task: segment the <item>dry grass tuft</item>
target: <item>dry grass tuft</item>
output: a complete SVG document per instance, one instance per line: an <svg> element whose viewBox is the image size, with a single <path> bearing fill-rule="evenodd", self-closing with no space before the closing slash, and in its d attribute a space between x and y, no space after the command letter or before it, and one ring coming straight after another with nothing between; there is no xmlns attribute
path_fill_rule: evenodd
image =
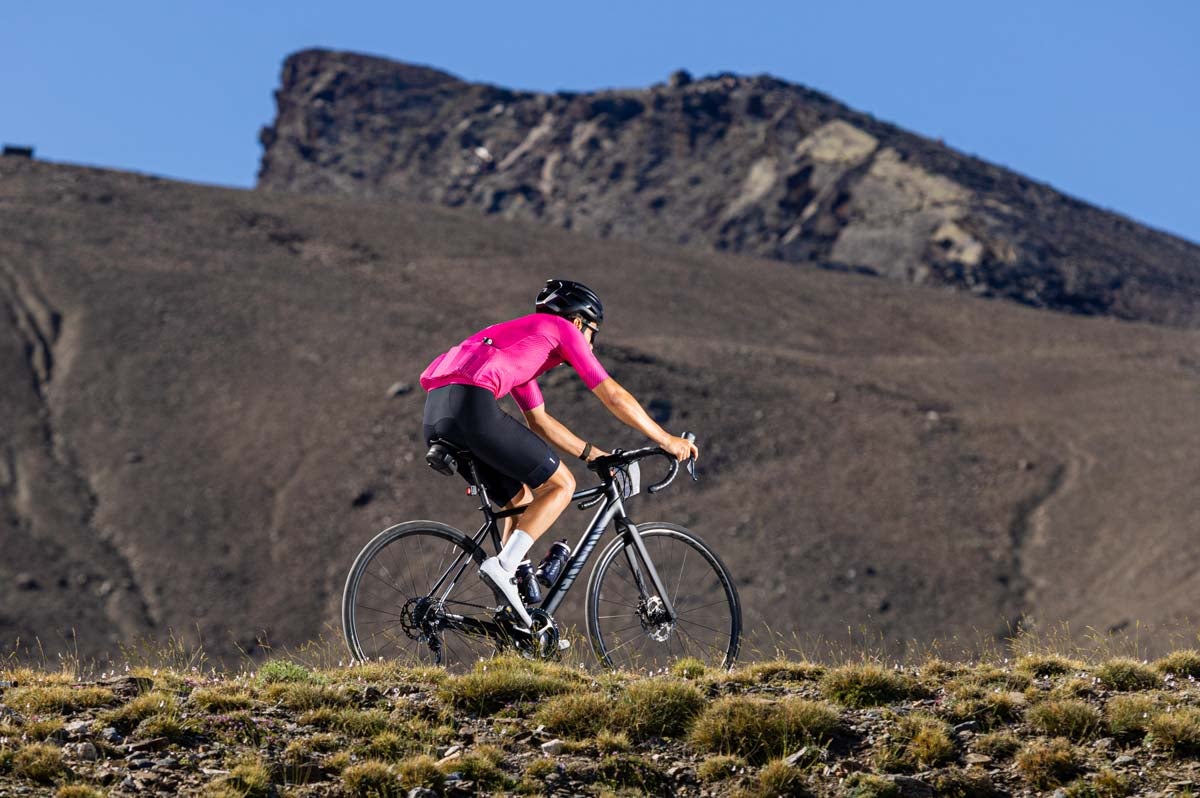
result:
<svg viewBox="0 0 1200 798"><path fill-rule="evenodd" d="M95 726L99 728L106 726L112 726L122 733L127 734L139 725L143 720L157 714L174 714L177 710L176 697L170 693L159 691L153 691L136 697L116 709L101 713Z"/></svg>
<svg viewBox="0 0 1200 798"><path fill-rule="evenodd" d="M728 696L712 702L696 720L689 740L702 751L741 756L751 763L758 764L791 753L802 744L827 740L839 726L839 712L829 704L800 698L786 698L778 702L743 696Z"/></svg>
<svg viewBox="0 0 1200 798"><path fill-rule="evenodd" d="M863 772L859 772L850 775L845 782L845 798L900 798L901 794L900 788L892 780L876 775Z"/></svg>
<svg viewBox="0 0 1200 798"><path fill-rule="evenodd" d="M550 732L574 739L582 739L594 736L600 731L610 726L614 700L605 695L597 692L573 692L547 698L540 706L535 716L536 723L545 725Z"/></svg>
<svg viewBox="0 0 1200 798"><path fill-rule="evenodd" d="M812 795L807 786L805 777L801 771L782 760L777 759L764 766L758 774L755 795L765 798L779 796L786 796L790 798L806 798Z"/></svg>
<svg viewBox="0 0 1200 798"><path fill-rule="evenodd" d="M271 774L270 770L263 762L256 758L246 758L236 764L231 770L229 774L220 780L218 786L224 788L228 791L246 798L266 798L273 793Z"/></svg>
<svg viewBox="0 0 1200 798"><path fill-rule="evenodd" d="M957 723L974 720L984 729L991 729L997 726L1021 719L1027 702L1023 695L997 688L987 688L976 685L962 685L954 689L944 711L946 715L952 722Z"/></svg>
<svg viewBox="0 0 1200 798"><path fill-rule="evenodd" d="M909 771L939 766L952 760L957 752L948 723L923 712L895 718L887 739L880 742L875 752L875 763L882 769L890 771Z"/></svg>
<svg viewBox="0 0 1200 798"><path fill-rule="evenodd" d="M444 784L444 776L437 767L434 758L428 755L419 755L402 761L396 767L400 785L406 790L424 787L440 793Z"/></svg>
<svg viewBox="0 0 1200 798"><path fill-rule="evenodd" d="M1064 791L1066 798L1122 798L1131 794L1133 786L1127 779L1110 770L1104 770L1089 779L1078 779L1066 787Z"/></svg>
<svg viewBox="0 0 1200 798"><path fill-rule="evenodd" d="M1154 667L1163 673L1185 678L1200 678L1200 651L1193 649L1175 651L1155 662Z"/></svg>
<svg viewBox="0 0 1200 798"><path fill-rule="evenodd" d="M874 663L844 665L834 669L825 674L820 681L821 690L827 697L847 707L860 708L896 702L920 696L922 692L912 678Z"/></svg>
<svg viewBox="0 0 1200 798"><path fill-rule="evenodd" d="M1138 740L1145 736L1148 730L1151 718L1161 710L1161 703L1158 697L1152 694L1130 694L1114 696L1106 705L1104 715L1108 731L1113 737L1126 742Z"/></svg>
<svg viewBox="0 0 1200 798"><path fill-rule="evenodd" d="M704 759L697 768L697 776L703 782L710 783L722 781L729 779L741 772L745 771L747 764L745 760L738 756L719 754Z"/></svg>
<svg viewBox="0 0 1200 798"><path fill-rule="evenodd" d="M694 657L684 657L674 662L671 667L670 671L673 676L686 679L693 680L701 678L707 674L708 669L704 662Z"/></svg>
<svg viewBox="0 0 1200 798"><path fill-rule="evenodd" d="M61 749L51 744L33 743L18 749L12 757L11 768L14 774L41 784L50 784L69 772L63 761Z"/></svg>
<svg viewBox="0 0 1200 798"><path fill-rule="evenodd" d="M1171 711L1159 712L1150 719L1147 731L1147 741L1151 746L1167 752L1175 756L1193 756L1200 755L1200 708L1185 706Z"/></svg>
<svg viewBox="0 0 1200 798"><path fill-rule="evenodd" d="M388 713L377 709L362 710L350 708L321 707L301 714L298 719L299 724L313 726L324 731L335 731L359 738L371 737L388 729L391 724L391 719Z"/></svg>
<svg viewBox="0 0 1200 798"><path fill-rule="evenodd" d="M1162 678L1159 673L1149 666L1130 658L1118 657L1106 661L1095 668L1094 674L1107 689L1119 691L1132 691L1156 689L1162 685Z"/></svg>
<svg viewBox="0 0 1200 798"><path fill-rule="evenodd" d="M104 798L104 793L98 789L87 785L79 784L61 785L54 794L56 798Z"/></svg>
<svg viewBox="0 0 1200 798"><path fill-rule="evenodd" d="M67 685L52 685L20 687L7 691L4 695L5 704L26 714L64 713L75 712L81 709L107 706L116 702L116 698L112 691L105 688L91 687L75 687Z"/></svg>
<svg viewBox="0 0 1200 798"><path fill-rule="evenodd" d="M677 737L686 735L694 719L702 710L707 702L704 695L692 684L671 679L646 679L631 682L617 703L612 716L615 728L625 731L635 740L644 740L654 736L665 737Z"/></svg>
<svg viewBox="0 0 1200 798"><path fill-rule="evenodd" d="M348 794L365 798L404 798L409 790L401 785L399 777L393 767L384 762L376 760L366 760L361 762L349 765L342 771L342 781Z"/></svg>
<svg viewBox="0 0 1200 798"><path fill-rule="evenodd" d="M1021 746L1020 740L1013 732L1002 731L981 735L974 740L973 748L977 752L991 757L995 759L1006 759L1013 756Z"/></svg>
<svg viewBox="0 0 1200 798"><path fill-rule="evenodd" d="M580 674L565 667L546 663L527 661L512 657L500 657L477 663L473 672L447 678L440 690L441 697L454 707L480 714L491 714L514 702L538 700L548 696L566 693L586 685L586 681Z"/></svg>
<svg viewBox="0 0 1200 798"><path fill-rule="evenodd" d="M212 713L221 713L250 708L253 704L253 700L249 693L242 689L223 687L216 688L198 688L191 693L188 700L195 707L205 712Z"/></svg>
<svg viewBox="0 0 1200 798"><path fill-rule="evenodd" d="M1083 766L1083 756L1065 739L1060 737L1047 741L1033 741L1022 748L1016 757L1016 764L1019 771L1029 784L1040 791L1063 785L1079 774Z"/></svg>
<svg viewBox="0 0 1200 798"><path fill-rule="evenodd" d="M1014 667L1016 671L1038 678L1057 676L1082 671L1085 667L1084 663L1053 653L1045 653L1043 654L1028 654L1017 659Z"/></svg>
<svg viewBox="0 0 1200 798"><path fill-rule="evenodd" d="M1050 736L1065 737L1074 741L1086 740L1095 734L1101 727L1101 717L1099 712L1088 703L1074 699L1046 700L1030 708L1026 714L1027 721L1036 729Z"/></svg>

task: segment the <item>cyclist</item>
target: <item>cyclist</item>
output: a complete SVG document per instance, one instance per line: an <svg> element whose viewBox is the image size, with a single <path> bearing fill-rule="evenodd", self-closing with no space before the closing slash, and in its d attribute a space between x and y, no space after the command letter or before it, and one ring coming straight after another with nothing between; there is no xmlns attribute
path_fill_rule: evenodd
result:
<svg viewBox="0 0 1200 798"><path fill-rule="evenodd" d="M694 443L668 433L651 418L637 400L608 375L593 353L594 339L605 316L599 297L582 283L557 279L548 281L535 299L535 313L484 328L436 358L421 375L420 384L427 392L422 432L428 446L437 437L470 451L490 498L507 509L525 504L517 529L513 518L505 518L503 545L499 555L485 559L479 574L529 631L533 623L521 600L514 574L533 544L553 523L568 505L575 490L575 478L553 449L588 462L607 453L581 438L547 412L536 378L557 365L569 363L586 385L612 414L681 461L699 455ZM528 427L500 409L497 401L510 393L523 413Z"/></svg>

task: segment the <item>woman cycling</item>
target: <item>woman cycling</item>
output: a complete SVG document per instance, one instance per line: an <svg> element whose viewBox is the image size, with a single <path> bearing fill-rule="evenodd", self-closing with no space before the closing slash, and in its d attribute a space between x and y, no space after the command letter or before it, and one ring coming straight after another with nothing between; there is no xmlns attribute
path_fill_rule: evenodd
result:
<svg viewBox="0 0 1200 798"><path fill-rule="evenodd" d="M550 279L536 297L535 313L487 327L436 358L421 375L420 384L427 392L422 431L428 446L437 437L471 451L489 496L506 509L526 504L516 530L512 518L505 519L504 543L500 555L484 560L479 573L503 602L510 605L527 630L533 625L519 595L514 572L533 544L550 527L569 504L575 489L574 477L552 448L587 461L608 453L577 436L547 412L536 378L558 364L569 363L587 386L613 415L682 461L699 454L693 443L662 430L633 396L608 375L591 350L604 316L599 296L579 282ZM497 401L510 393L524 414L528 428L499 408Z"/></svg>

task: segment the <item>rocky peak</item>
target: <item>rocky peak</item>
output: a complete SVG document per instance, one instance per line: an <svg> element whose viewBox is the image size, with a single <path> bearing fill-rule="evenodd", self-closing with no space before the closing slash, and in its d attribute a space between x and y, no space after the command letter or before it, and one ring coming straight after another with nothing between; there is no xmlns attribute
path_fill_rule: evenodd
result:
<svg viewBox="0 0 1200 798"><path fill-rule="evenodd" d="M548 94L516 91L463 81L437 70L353 54L311 50L291 55L284 66L275 125L264 129L260 189L404 199L470 207L509 218L537 220L586 233L736 252L829 269L851 270L918 284L935 284L1052 309L1189 326L1200 326L1200 247L1059 194L1049 187L857 112L818 92L766 76L719 75L696 79L681 69L650 89Z"/></svg>

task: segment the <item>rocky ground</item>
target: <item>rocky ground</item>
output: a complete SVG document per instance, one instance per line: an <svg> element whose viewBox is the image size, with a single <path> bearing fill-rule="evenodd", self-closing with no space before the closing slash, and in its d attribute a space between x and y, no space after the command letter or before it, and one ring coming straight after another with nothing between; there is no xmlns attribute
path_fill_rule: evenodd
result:
<svg viewBox="0 0 1200 798"><path fill-rule="evenodd" d="M273 659L254 671L224 674L200 667L140 666L85 679L73 672L12 667L0 674L0 795L414 796L495 794L600 795L1032 796L1192 795L1200 778L1200 651L1181 650L1151 664L1117 656L1088 662L1044 651L990 661L954 663L933 659L908 667L865 659L835 666L781 658L720 673L683 659L669 673L642 675L590 671L576 664L549 664L502 658L482 662L465 674L382 663L312 668L290 659Z"/></svg>

